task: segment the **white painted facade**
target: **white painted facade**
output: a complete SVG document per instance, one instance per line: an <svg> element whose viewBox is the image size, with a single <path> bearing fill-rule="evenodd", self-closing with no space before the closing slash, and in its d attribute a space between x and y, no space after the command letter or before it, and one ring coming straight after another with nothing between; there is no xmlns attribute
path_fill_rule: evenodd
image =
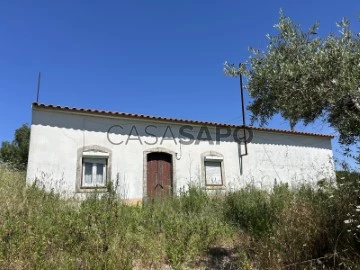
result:
<svg viewBox="0 0 360 270"><path fill-rule="evenodd" d="M206 188L228 191L239 189L249 184L259 188L270 189L277 183L288 183L292 186L307 183L313 184L322 179L334 177L331 141L331 137L300 134L254 129L252 141L247 144L247 156L244 144L239 145L232 137L216 142L205 140L181 145L179 129L186 124L193 127L192 134L196 137L202 125L172 120L158 120L139 116L135 117L75 111L33 105L27 181L31 185L35 180L47 189L52 189L66 196L81 197L90 191L79 188L81 180L81 156L87 151L96 151L100 149L108 155L111 169L107 179L118 183L118 193L120 197L131 202L140 201L146 197L146 154L156 151L172 154L173 176L173 190L175 194L193 184ZM223 157L223 186L213 188L205 185L204 166L204 157L214 154ZM209 124L208 128L215 139L215 125Z"/></svg>

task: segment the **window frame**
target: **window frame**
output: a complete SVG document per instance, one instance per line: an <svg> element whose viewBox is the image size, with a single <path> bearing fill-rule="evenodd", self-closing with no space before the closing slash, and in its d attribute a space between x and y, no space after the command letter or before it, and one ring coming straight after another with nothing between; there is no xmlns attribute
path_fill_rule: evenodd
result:
<svg viewBox="0 0 360 270"><path fill-rule="evenodd" d="M88 157L86 156L82 158L82 169L81 188L84 189L105 188L107 184L107 158L105 157ZM92 179L92 183L90 184L86 184L85 181L85 163L89 163L92 164L92 175L91 173ZM102 184L98 185L96 180L97 172L97 165L102 163L103 167L102 180ZM95 177L95 182L94 180Z"/></svg>
<svg viewBox="0 0 360 270"><path fill-rule="evenodd" d="M224 184L223 179L224 181L222 174L222 161L218 160L206 160L205 158L204 162L205 174L205 186L223 186ZM208 179L207 170L208 167L211 167L207 165L212 163L215 164L217 164L220 170L220 182L222 183L212 183L210 179Z"/></svg>
<svg viewBox="0 0 360 270"><path fill-rule="evenodd" d="M204 186L206 189L213 189L217 190L218 189L223 190L221 189L226 189L226 182L225 175L224 160L223 155L217 152L213 151L209 151L204 153L201 155L202 177ZM208 162L220 163L220 166L221 184L211 184L213 183L207 181L206 164Z"/></svg>
<svg viewBox="0 0 360 270"><path fill-rule="evenodd" d="M83 146L85 147L78 148L77 153L76 183L75 186L76 193L88 193L97 192L104 193L108 191L108 184L111 177L112 154L111 150L101 146L95 145ZM105 164L103 172L104 178L103 184L99 185L93 184L95 185L89 185L85 184L84 173L84 160L102 160Z"/></svg>

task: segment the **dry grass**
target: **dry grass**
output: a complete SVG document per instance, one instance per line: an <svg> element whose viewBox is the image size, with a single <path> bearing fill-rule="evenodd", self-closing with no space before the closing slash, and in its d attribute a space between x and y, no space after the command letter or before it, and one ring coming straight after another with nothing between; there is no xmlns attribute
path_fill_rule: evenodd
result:
<svg viewBox="0 0 360 270"><path fill-rule="evenodd" d="M290 190L284 186L275 187L272 194L250 188L229 194L224 198L209 197L205 192L193 187L188 192L164 201L159 201L141 206L126 206L111 192L101 198L94 196L76 204L33 186L25 187L23 172L0 166L0 269L201 269L360 269L359 256L360 244L356 234L358 218L356 205L360 204L358 195L359 183L359 175L346 175L338 188L327 186L316 190L306 187L295 190ZM351 222L343 223L351 218Z"/></svg>

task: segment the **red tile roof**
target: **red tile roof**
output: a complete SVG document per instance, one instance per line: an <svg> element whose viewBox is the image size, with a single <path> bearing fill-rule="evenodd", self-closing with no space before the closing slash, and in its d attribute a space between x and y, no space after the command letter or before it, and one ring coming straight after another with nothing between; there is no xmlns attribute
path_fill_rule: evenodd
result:
<svg viewBox="0 0 360 270"><path fill-rule="evenodd" d="M130 118L147 119L164 121L168 121L187 124L206 125L216 126L221 127L229 127L233 128L238 127L242 127L242 125L227 124L221 123L201 121L171 118L152 116L145 115L141 114L134 114L130 113L118 112L99 110L70 107L65 107L48 104L48 105L34 102L32 105L36 108L50 109L54 110L67 111L81 113L88 113L100 115L117 116L129 117ZM306 132L295 131L289 130L285 130L269 128L246 126L246 128L253 130L281 133L298 135L302 135L324 137L333 138L333 135L321 134Z"/></svg>

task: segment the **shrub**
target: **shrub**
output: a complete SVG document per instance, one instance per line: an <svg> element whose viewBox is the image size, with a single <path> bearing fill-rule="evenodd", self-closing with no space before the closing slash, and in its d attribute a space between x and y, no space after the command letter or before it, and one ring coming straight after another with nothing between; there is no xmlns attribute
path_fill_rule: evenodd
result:
<svg viewBox="0 0 360 270"><path fill-rule="evenodd" d="M223 237L231 234L231 230L227 224L223 222L219 209L222 205L218 201L211 198L203 191L191 186L187 192L183 192L177 197L167 198L146 204L143 208L145 220L148 222L148 226L152 229L155 237L163 237L165 249L166 257L169 263L175 268L182 268L183 264L192 260L205 253L210 246Z"/></svg>
<svg viewBox="0 0 360 270"><path fill-rule="evenodd" d="M359 207L359 174L342 174L338 179L337 187L324 183L317 189L305 186L290 190L286 185L275 186L272 193L249 188L230 193L224 197L208 195L204 190L194 187L176 196L153 201L140 206L130 206L123 204L111 187L109 192L100 196L95 194L80 202L62 198L53 192L47 192L35 186L26 187L23 172L1 165L0 170L0 269L144 269L160 269L169 264L174 269L208 267L230 269L238 268L249 269L312 269L316 267L330 269L359 269L360 245L358 237Z"/></svg>
<svg viewBox="0 0 360 270"><path fill-rule="evenodd" d="M24 181L24 174L0 167L0 200L3 206L0 210L0 269L46 269L50 268L65 269L131 269L136 266L140 268L160 268L168 262L173 268L180 268L203 255L209 247L222 237L230 234L231 230L228 225L224 223L217 211L216 205L221 206L217 201L211 199L204 192L193 188L177 197L169 198L140 206L129 206L122 203L115 193L110 192L101 196L94 194L80 203L74 204L72 200L66 200L51 192L47 192L34 186L26 187Z"/></svg>
<svg viewBox="0 0 360 270"><path fill-rule="evenodd" d="M241 228L246 230L253 235L258 237L267 233L270 229L273 222L274 216L274 212L269 198L269 194L264 191L259 190L251 188L246 188L229 194L225 197L224 206L224 215L226 220L235 225Z"/></svg>

